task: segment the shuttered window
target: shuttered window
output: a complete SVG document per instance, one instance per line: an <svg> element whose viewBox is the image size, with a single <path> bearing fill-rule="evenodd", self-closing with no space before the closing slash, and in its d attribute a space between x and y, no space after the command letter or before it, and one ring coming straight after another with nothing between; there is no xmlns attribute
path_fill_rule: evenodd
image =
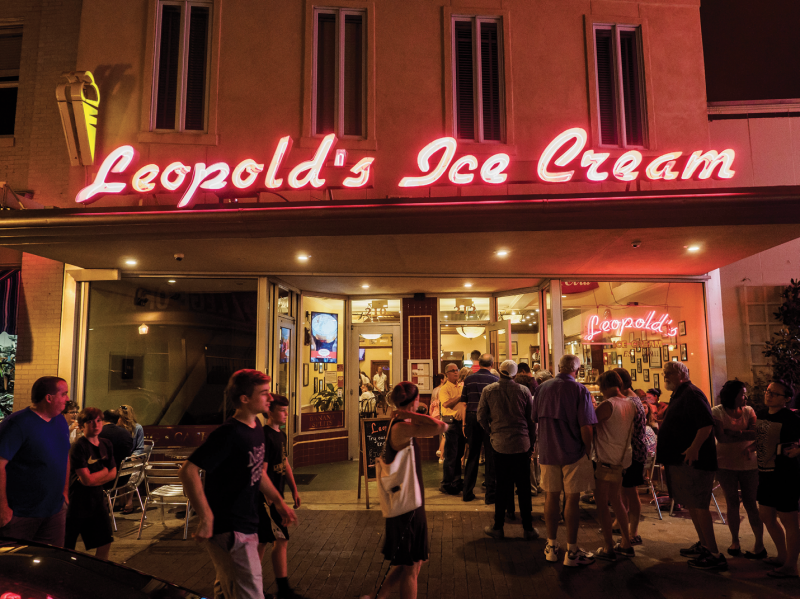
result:
<svg viewBox="0 0 800 599"><path fill-rule="evenodd" d="M316 9L314 19L314 55L313 135L324 135L335 132L339 137L365 138L365 97L366 91L364 69L366 39L365 35L366 15L364 11L331 8L327 9Z"/></svg>
<svg viewBox="0 0 800 599"><path fill-rule="evenodd" d="M208 81L211 17L212 4L208 2L183 1L158 3L157 70L155 75L154 112L155 116L154 125L155 130L205 131L208 100Z"/></svg>
<svg viewBox="0 0 800 599"><path fill-rule="evenodd" d="M476 17L460 17L453 18L453 73L455 134L458 139L479 142L500 142L504 140L503 79L501 24L500 19Z"/></svg>
<svg viewBox="0 0 800 599"><path fill-rule="evenodd" d="M596 25L594 29L598 111L601 141L602 145L630 147L640 147L645 145L643 74L641 66L641 31L639 27L615 25Z"/></svg>
<svg viewBox="0 0 800 599"><path fill-rule="evenodd" d="M22 28L0 28L0 135L13 135L15 130L16 113L22 45Z"/></svg>

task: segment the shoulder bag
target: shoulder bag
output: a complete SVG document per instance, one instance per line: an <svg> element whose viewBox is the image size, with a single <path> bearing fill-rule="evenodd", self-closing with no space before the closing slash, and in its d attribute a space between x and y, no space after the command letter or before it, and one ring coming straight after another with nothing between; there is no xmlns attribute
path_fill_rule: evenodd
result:
<svg viewBox="0 0 800 599"><path fill-rule="evenodd" d="M377 484L382 514L385 518L392 518L413 511L422 506L422 496L415 470L415 455L413 443L409 443L409 446L397 452L393 461L387 465L382 456L375 461L376 466ZM386 443L390 442L387 435Z"/></svg>

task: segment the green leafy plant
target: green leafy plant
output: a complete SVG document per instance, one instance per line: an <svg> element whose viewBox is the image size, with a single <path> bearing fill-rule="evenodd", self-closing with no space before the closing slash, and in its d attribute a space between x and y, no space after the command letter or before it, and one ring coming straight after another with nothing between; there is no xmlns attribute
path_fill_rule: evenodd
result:
<svg viewBox="0 0 800 599"><path fill-rule="evenodd" d="M790 285L785 288L781 294L783 302L774 315L776 319L782 322L784 326L767 341L763 353L767 358L771 358L771 364L773 376L784 380L790 383L797 389L800 384L800 280L792 279Z"/></svg>
<svg viewBox="0 0 800 599"><path fill-rule="evenodd" d="M343 399L339 395L333 384L328 383L325 387L316 393L311 397L310 401L317 411L338 411L343 409Z"/></svg>

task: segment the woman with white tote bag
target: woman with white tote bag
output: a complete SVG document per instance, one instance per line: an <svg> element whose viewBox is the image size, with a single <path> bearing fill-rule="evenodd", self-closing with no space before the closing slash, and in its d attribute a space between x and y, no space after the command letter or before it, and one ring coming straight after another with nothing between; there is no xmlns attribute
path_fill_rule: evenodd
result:
<svg viewBox="0 0 800 599"><path fill-rule="evenodd" d="M376 463L382 512L386 518L386 529L383 553L392 568L375 594L366 595L364 599L382 599L388 597L395 586L399 586L401 599L415 599L417 595L417 580L422 563L428 560L429 542L424 502L424 488L420 453L415 441L416 437L433 437L442 434L447 426L441 421L419 413L419 392L415 384L404 381L395 386L389 398L396 410L390 424L382 456Z"/></svg>

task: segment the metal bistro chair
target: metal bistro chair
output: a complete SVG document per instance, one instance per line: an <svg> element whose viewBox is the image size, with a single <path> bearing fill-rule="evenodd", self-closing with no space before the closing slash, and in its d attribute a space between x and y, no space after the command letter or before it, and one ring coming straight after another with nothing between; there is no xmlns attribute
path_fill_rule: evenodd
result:
<svg viewBox="0 0 800 599"><path fill-rule="evenodd" d="M184 541L188 536L188 527L192 511L190 502L184 491L183 485L178 474L183 463L179 462L152 462L147 465L145 472L145 479L147 494L144 501L144 505L137 539L141 539L142 530L148 503L152 503L161 505L162 523L165 519L165 505L183 505L185 510Z"/></svg>
<svg viewBox="0 0 800 599"><path fill-rule="evenodd" d="M645 463L644 470L646 478L645 483L653 497L653 501L657 509L660 521L664 519L661 512L658 497L653 484L653 480L655 473L656 464L655 463L655 452L648 452Z"/></svg>
<svg viewBox="0 0 800 599"><path fill-rule="evenodd" d="M141 454L125 458L117 469L117 475L111 487L104 490L109 506L113 526L115 531L117 531L116 520L114 514L114 503L117 498L136 493L141 507L144 512L144 506L138 488L144 478L145 468L149 454Z"/></svg>

